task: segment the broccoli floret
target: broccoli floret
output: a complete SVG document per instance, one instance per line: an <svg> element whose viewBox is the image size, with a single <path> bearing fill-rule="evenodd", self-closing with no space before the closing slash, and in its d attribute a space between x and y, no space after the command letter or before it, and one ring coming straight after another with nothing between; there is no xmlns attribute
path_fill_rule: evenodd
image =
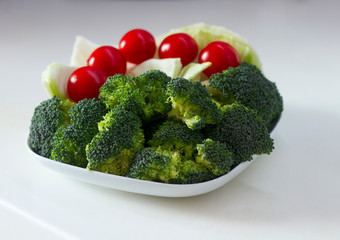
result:
<svg viewBox="0 0 340 240"><path fill-rule="evenodd" d="M69 110L70 122L70 124L75 126L76 128L81 129L90 129L91 131L96 131L97 129L97 123L103 119L103 117L108 111L104 103L94 98L92 99L84 99L80 101L74 106ZM93 137L89 137L87 138L91 138ZM93 132L90 134L92 135Z"/></svg>
<svg viewBox="0 0 340 240"><path fill-rule="evenodd" d="M147 148L143 148L133 157L131 166L129 170L128 177L139 179L152 181L169 183L178 176L178 166L180 163L180 156L178 152L174 152L162 151L161 149Z"/></svg>
<svg viewBox="0 0 340 240"><path fill-rule="evenodd" d="M127 75L120 74L116 74L116 75L108 77L107 81L104 83L100 89L99 99L106 104L108 109L112 109L119 105L126 110L131 111L138 115L139 117L144 118L144 113L142 108L145 104L144 95L141 90L137 88L133 78Z"/></svg>
<svg viewBox="0 0 340 240"><path fill-rule="evenodd" d="M216 124L220 122L221 118L221 111L212 99L210 94L207 90L207 88L198 81L194 82L183 78L176 78L171 80L168 84L167 89L168 94L172 104L172 110L168 114L169 117L172 117L182 121L191 129L199 129L203 128L207 124Z"/></svg>
<svg viewBox="0 0 340 240"><path fill-rule="evenodd" d="M198 153L195 158L196 162L201 164L208 168L214 175L219 176L225 174L229 172L233 163L232 153L229 150L226 145L217 141L214 141L210 139L206 139L202 144L197 144L197 149Z"/></svg>
<svg viewBox="0 0 340 240"><path fill-rule="evenodd" d="M210 126L205 129L206 137L218 142L224 143L233 154L234 163L237 165L241 162L251 160L253 154L269 154L273 149L273 141L263 120L255 111L237 103L230 105L224 105L223 110L222 120L218 125Z"/></svg>
<svg viewBox="0 0 340 240"><path fill-rule="evenodd" d="M98 126L99 132L86 147L86 154L88 161L87 169L99 171L112 174L125 176L127 174L131 160L137 151L144 146L144 137L141 121L134 112L126 110L120 106L117 106L110 111L104 116L104 120L99 123Z"/></svg>
<svg viewBox="0 0 340 240"><path fill-rule="evenodd" d="M178 175L176 178L172 179L170 183L177 184L190 184L199 183L211 180L217 177L207 168L207 167L192 160L188 160L181 163L178 169Z"/></svg>
<svg viewBox="0 0 340 240"><path fill-rule="evenodd" d="M202 144L197 144L197 147L195 155L193 159L182 159L181 163L178 166L178 176L170 181L171 183L178 184L188 184L199 183L211 180L226 173L230 171L233 161L232 157L232 153L228 150L227 146L217 141L214 141L210 139L205 139Z"/></svg>
<svg viewBox="0 0 340 240"><path fill-rule="evenodd" d="M153 135L151 139L148 143L150 147L156 148L160 147L161 149L169 151L175 151L179 152L184 159L191 158L193 157L193 154L196 150L196 145L202 142L204 138L202 134L199 130L193 130L187 127L184 123L178 121L170 120L165 121Z"/></svg>
<svg viewBox="0 0 340 240"><path fill-rule="evenodd" d="M85 154L85 150L86 142L84 142L82 138L77 138L82 134L73 127L74 126L64 126L59 128L53 137L53 147L51 151L51 159L57 161L80 167L86 167L87 163L86 155Z"/></svg>
<svg viewBox="0 0 340 240"><path fill-rule="evenodd" d="M197 163L193 160L183 160L179 152L175 151L167 151L160 148L152 148L148 147L142 149L134 156L129 172L127 176L133 178L147 180L151 181L168 183L175 184L187 184L198 183L210 180L216 178L216 177L208 168L201 164Z"/></svg>
<svg viewBox="0 0 340 240"><path fill-rule="evenodd" d="M258 114L262 117L266 125L269 126L270 122L278 118L283 110L283 100L276 86L276 84L266 79L260 70L256 66L246 62L242 62L237 68L230 68L222 73L217 73L212 75L209 80L210 87L212 95L221 105L234 103L234 102L242 104L249 108L256 110Z"/></svg>
<svg viewBox="0 0 340 240"><path fill-rule="evenodd" d="M144 97L145 105L143 108L145 116L145 120L148 121L162 117L168 113L171 109L171 103L167 101L168 97L166 90L167 85L171 78L164 73L158 70L150 70L134 78L134 83L135 81L137 87L144 93Z"/></svg>
<svg viewBox="0 0 340 240"><path fill-rule="evenodd" d="M100 93L99 98L111 109L118 105L122 105L122 107L135 113L144 121L148 122L161 117L171 110L171 104L167 101L166 86L170 79L165 73L157 70L151 70L143 74L134 78L127 75L125 76L120 74L109 77L105 84L100 89Z"/></svg>
<svg viewBox="0 0 340 240"><path fill-rule="evenodd" d="M98 124L103 118L107 111L105 104L95 99L85 99L78 102L75 106L71 107L69 111L70 121L69 125L58 130L53 139L53 148L51 154L51 159L65 163L81 167L86 167L88 163L85 150L86 146L98 132Z"/></svg>
<svg viewBox="0 0 340 240"><path fill-rule="evenodd" d="M31 149L36 153L44 157L50 158L51 154L52 146L52 142L53 136L60 127L65 126L69 124L69 117L68 112L71 106L76 104L68 100L62 100L56 96L52 98L44 101L40 103L40 105L36 107L33 116L31 120L30 130L28 140L28 144Z"/></svg>

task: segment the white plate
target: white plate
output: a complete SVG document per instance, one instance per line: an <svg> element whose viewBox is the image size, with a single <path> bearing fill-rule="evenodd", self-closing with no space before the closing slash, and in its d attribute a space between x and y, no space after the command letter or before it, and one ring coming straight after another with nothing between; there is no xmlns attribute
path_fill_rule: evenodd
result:
<svg viewBox="0 0 340 240"><path fill-rule="evenodd" d="M34 155L37 160L45 166L58 172L81 181L101 186L118 190L142 194L166 197L186 197L200 195L214 190L222 186L237 176L253 162L256 157L255 155L252 161L243 162L226 174L217 178L206 182L193 184L169 184L135 179L94 171L87 170L82 168L59 162L40 156L35 153L30 148L30 152Z"/></svg>

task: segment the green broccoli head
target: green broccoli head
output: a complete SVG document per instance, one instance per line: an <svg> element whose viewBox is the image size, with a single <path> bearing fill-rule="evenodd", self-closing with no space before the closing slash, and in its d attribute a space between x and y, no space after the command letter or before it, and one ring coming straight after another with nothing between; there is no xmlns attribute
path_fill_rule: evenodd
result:
<svg viewBox="0 0 340 240"><path fill-rule="evenodd" d="M203 137L202 133L198 130L193 130L187 127L184 123L178 121L170 120L166 120L163 124L159 126L158 130L153 134L152 138L148 142L149 146L155 148L159 147L164 150L171 151L176 151L180 153L183 158L192 158L194 153L196 150L196 145L203 141Z"/></svg>
<svg viewBox="0 0 340 240"><path fill-rule="evenodd" d="M233 165L233 161L232 154L229 150L226 145L217 141L214 141L210 139L205 139L202 144L197 144L197 149L198 153L195 158L196 162L201 164L208 168L214 175L219 176L228 173Z"/></svg>
<svg viewBox="0 0 340 240"><path fill-rule="evenodd" d="M171 109L171 103L167 102L168 96L166 92L166 87L171 78L166 75L165 73L158 70L149 70L143 74L138 76L134 78L134 83L135 81L137 87L144 93L144 99L145 105L143 108L145 116L145 120L148 121L158 118L162 117L168 113Z"/></svg>
<svg viewBox="0 0 340 240"><path fill-rule="evenodd" d="M170 78L163 72L156 70L151 70L143 74L134 78L127 75L125 76L120 74L109 77L105 84L100 89L100 93L99 98L111 109L118 105L122 105L122 107L137 114L143 121L148 122L157 118L163 117L168 112L171 110L171 104L167 101L166 86Z"/></svg>
<svg viewBox="0 0 340 240"><path fill-rule="evenodd" d="M216 124L220 122L221 118L221 112L217 105L212 99L210 94L207 90L207 88L198 81L194 82L183 78L176 78L171 80L168 84L167 89L168 94L172 104L172 110L168 113L169 117L173 117L182 121L191 129L199 129L203 128L207 124Z"/></svg>
<svg viewBox="0 0 340 240"><path fill-rule="evenodd" d="M95 99L85 99L80 101L69 110L70 122L68 126L59 129L53 138L53 146L51 154L51 159L65 163L81 167L86 167L88 163L85 150L86 146L98 132L98 124L103 118L107 111L105 104Z"/></svg>
<svg viewBox="0 0 340 240"><path fill-rule="evenodd" d="M103 117L108 111L104 103L94 98L92 99L84 99L80 101L69 110L70 122L71 125L76 125L74 126L81 129L88 128L93 129L97 129L97 123L103 119Z"/></svg>
<svg viewBox="0 0 340 240"><path fill-rule="evenodd" d="M86 147L86 154L88 161L87 169L99 171L123 176L127 174L131 159L138 150L144 146L144 135L141 126L141 121L133 111L128 111L120 106L117 106L110 111L104 116L104 120L98 124L98 129L99 131L92 140Z"/></svg>
<svg viewBox="0 0 340 240"><path fill-rule="evenodd" d="M178 176L170 181L172 182L170 183L177 184L190 184L199 183L211 180L217 177L213 174L208 168L203 165L192 160L187 160L182 162L181 163L178 168Z"/></svg>
<svg viewBox="0 0 340 240"><path fill-rule="evenodd" d="M119 105L123 108L136 114L140 117L144 118L144 113L142 108L145 104L144 98L144 94L137 88L133 78L127 75L120 74L116 74L115 76L110 76L100 89L99 99L106 104L108 109L112 109Z"/></svg>
<svg viewBox="0 0 340 240"><path fill-rule="evenodd" d="M180 163L180 156L178 152L164 151L160 149L148 148L143 148L133 157L129 172L127 176L133 178L151 181L169 183L178 176L178 166Z"/></svg>
<svg viewBox="0 0 340 240"><path fill-rule="evenodd" d="M56 96L52 98L44 101L40 103L40 105L36 107L33 116L31 120L30 130L28 140L28 144L31 149L38 154L44 157L50 158L51 154L53 136L60 127L64 126L69 124L69 117L68 112L71 106L76 104L68 100L62 100Z"/></svg>
<svg viewBox="0 0 340 240"><path fill-rule="evenodd" d="M270 122L278 118L283 110L283 100L276 86L276 84L266 79L260 70L256 66L246 62L242 62L237 68L230 68L222 73L213 74L209 80L211 92L213 96L221 105L234 103L234 102L242 104L249 108L256 110L258 114L262 117L266 125L269 126Z"/></svg>
<svg viewBox="0 0 340 240"><path fill-rule="evenodd" d="M251 160L253 154L269 154L273 149L273 141L263 120L255 111L237 103L230 105L224 105L223 110L222 120L219 125L210 126L205 129L206 137L225 144L232 153L235 165L241 162Z"/></svg>
<svg viewBox="0 0 340 240"><path fill-rule="evenodd" d="M58 129L53 138L53 143L52 141L53 147L51 153L51 159L57 161L80 167L87 167L87 161L85 152L85 148L87 143L80 137L81 133L73 126L64 126Z"/></svg>

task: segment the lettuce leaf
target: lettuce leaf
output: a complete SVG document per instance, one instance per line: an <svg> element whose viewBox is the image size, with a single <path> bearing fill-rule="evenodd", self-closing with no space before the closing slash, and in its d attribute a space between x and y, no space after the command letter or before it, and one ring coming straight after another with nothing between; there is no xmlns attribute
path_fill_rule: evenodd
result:
<svg viewBox="0 0 340 240"><path fill-rule="evenodd" d="M77 68L78 67L68 66L58 63L51 63L42 73L42 84L52 98L54 96L58 96L63 100L68 98L67 89L67 82L70 76Z"/></svg>
<svg viewBox="0 0 340 240"><path fill-rule="evenodd" d="M87 64L87 60L95 49L101 46L89 40L82 36L77 36L73 47L70 63L71 66L75 66L79 67L86 66Z"/></svg>
<svg viewBox="0 0 340 240"><path fill-rule="evenodd" d="M202 72L211 65L211 62L206 62L201 64L192 62L193 63L190 63L184 67L183 67L179 76L180 77L181 77L195 81L199 81L202 80L201 77Z"/></svg>
<svg viewBox="0 0 340 240"><path fill-rule="evenodd" d="M182 67L181 61L180 58L175 58L157 59L153 58L145 61L138 65L129 72L127 72L127 74L132 76L136 76L140 75L149 70L159 70L163 72L172 78L178 77L181 71Z"/></svg>

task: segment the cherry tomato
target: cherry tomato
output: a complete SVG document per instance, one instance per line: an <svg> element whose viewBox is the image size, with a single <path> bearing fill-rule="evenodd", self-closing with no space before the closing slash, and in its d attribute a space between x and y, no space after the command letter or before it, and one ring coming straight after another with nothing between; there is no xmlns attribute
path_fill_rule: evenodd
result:
<svg viewBox="0 0 340 240"><path fill-rule="evenodd" d="M67 90L69 97L72 101L77 102L81 100L86 98L90 99L94 98L98 98L99 94L99 90L102 85L107 81L108 75L101 70L93 67L86 66L76 69L71 75L68 80L67 85Z"/></svg>
<svg viewBox="0 0 340 240"><path fill-rule="evenodd" d="M142 29L133 29L125 34L120 41L119 46L119 50L123 53L126 58L128 62L139 64L151 58L155 55L156 49L156 45L154 37L147 31Z"/></svg>
<svg viewBox="0 0 340 240"><path fill-rule="evenodd" d="M198 58L199 63L207 62L211 62L213 64L212 65L203 71L208 77L215 73L221 72L226 69L230 67L238 67L241 61L238 52L229 44L225 42L219 41L209 43L206 47L204 47L201 51Z"/></svg>
<svg viewBox="0 0 340 240"><path fill-rule="evenodd" d="M160 45L158 52L159 56L160 59L167 58L180 58L183 66L184 66L193 61L194 61L197 56L198 52L198 46L194 39L190 36L188 34L182 33L176 33L178 34L174 34L170 35L164 39Z"/></svg>
<svg viewBox="0 0 340 240"><path fill-rule="evenodd" d="M102 46L93 51L92 55L87 59L88 66L94 67L99 69L106 73L108 76L112 76L116 74L125 74L126 72L126 60L123 54L117 49L111 46Z"/></svg>

